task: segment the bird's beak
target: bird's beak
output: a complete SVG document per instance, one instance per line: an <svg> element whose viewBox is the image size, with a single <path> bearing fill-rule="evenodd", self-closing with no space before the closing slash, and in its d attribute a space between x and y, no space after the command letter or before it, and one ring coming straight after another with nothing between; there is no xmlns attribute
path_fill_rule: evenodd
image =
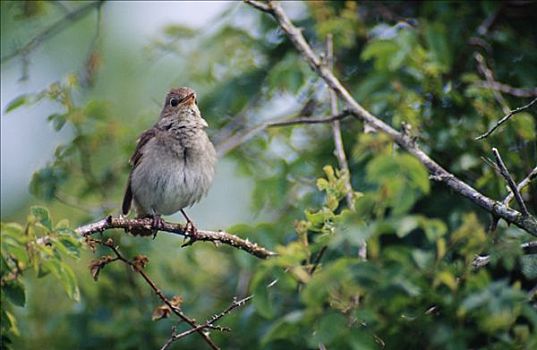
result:
<svg viewBox="0 0 537 350"><path fill-rule="evenodd" d="M194 103L195 99L195 95L196 94L192 93L188 95L181 101L181 104L190 105Z"/></svg>

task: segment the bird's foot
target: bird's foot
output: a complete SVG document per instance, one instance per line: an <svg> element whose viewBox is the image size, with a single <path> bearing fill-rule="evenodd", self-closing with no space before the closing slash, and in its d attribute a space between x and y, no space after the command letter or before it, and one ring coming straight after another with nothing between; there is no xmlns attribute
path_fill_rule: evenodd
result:
<svg viewBox="0 0 537 350"><path fill-rule="evenodd" d="M163 220L159 214L156 214L152 216L152 226L153 240L155 239L158 232L162 227L163 225Z"/></svg>
<svg viewBox="0 0 537 350"><path fill-rule="evenodd" d="M193 244L198 238L198 231L196 227L192 221L188 220L185 226L185 232L188 235L184 237L188 239L188 241L187 241L181 245L181 247L185 247Z"/></svg>

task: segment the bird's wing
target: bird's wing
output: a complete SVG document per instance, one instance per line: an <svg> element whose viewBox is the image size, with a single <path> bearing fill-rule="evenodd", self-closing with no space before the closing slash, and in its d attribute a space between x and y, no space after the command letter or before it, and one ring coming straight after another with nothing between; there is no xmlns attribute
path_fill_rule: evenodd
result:
<svg viewBox="0 0 537 350"><path fill-rule="evenodd" d="M122 208L123 214L127 215L130 209L133 196L131 185L131 177L134 170L139 164L143 154L143 148L150 140L156 136L158 129L154 128L151 128L140 135L137 144L136 148L129 162L132 167L127 184L123 201Z"/></svg>

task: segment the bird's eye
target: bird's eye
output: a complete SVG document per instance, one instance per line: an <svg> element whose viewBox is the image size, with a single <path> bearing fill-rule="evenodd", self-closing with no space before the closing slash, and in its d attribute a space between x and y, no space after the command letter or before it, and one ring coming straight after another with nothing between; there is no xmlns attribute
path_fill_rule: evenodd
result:
<svg viewBox="0 0 537 350"><path fill-rule="evenodd" d="M172 107L176 107L179 103L179 99L175 98L173 98L170 100L170 104Z"/></svg>

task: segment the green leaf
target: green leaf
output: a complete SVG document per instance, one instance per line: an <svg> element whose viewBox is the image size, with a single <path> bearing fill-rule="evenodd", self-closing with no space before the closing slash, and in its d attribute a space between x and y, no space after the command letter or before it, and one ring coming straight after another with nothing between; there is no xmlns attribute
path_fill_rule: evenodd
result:
<svg viewBox="0 0 537 350"><path fill-rule="evenodd" d="M48 200L53 199L59 186L67 180L68 174L64 168L56 165L57 164L49 164L44 168L37 171L32 175L30 186L30 192L36 196L43 199Z"/></svg>
<svg viewBox="0 0 537 350"><path fill-rule="evenodd" d="M404 154L399 156L397 162L401 168L408 177L409 180L414 184L425 194L429 193L430 188L430 184L427 171L421 162L414 157L408 154Z"/></svg>
<svg viewBox="0 0 537 350"><path fill-rule="evenodd" d="M349 258L340 258L331 263L327 264L323 269L315 273L312 277L310 281L306 286L301 294L301 298L306 305L312 306L321 304L326 301L329 294L340 286L352 283L352 278L350 270L353 265L357 264L358 260Z"/></svg>
<svg viewBox="0 0 537 350"><path fill-rule="evenodd" d="M56 239L52 240L54 246L59 252L65 256L68 256L74 258L80 258L80 242L73 238L64 236Z"/></svg>
<svg viewBox="0 0 537 350"><path fill-rule="evenodd" d="M518 114L515 118L510 119L510 126L514 128L519 136L523 139L529 141L535 140L537 137L535 130L536 130L536 126L535 117L529 113L523 112Z"/></svg>
<svg viewBox="0 0 537 350"><path fill-rule="evenodd" d="M452 63L452 56L453 50L449 46L447 38L447 30L444 24L440 22L435 22L433 23L429 23L426 27L426 38L430 52L432 57L439 66L442 72L449 71Z"/></svg>
<svg viewBox="0 0 537 350"><path fill-rule="evenodd" d="M275 311L272 305L272 301L270 300L268 283L267 282L267 278L271 269L264 269L264 270L257 271L252 280L252 288L254 297L253 300L253 304L257 312L263 317L269 319L273 318L275 314Z"/></svg>
<svg viewBox="0 0 537 350"><path fill-rule="evenodd" d="M399 48L397 44L391 40L378 40L372 42L366 46L362 52L361 57L364 60L375 59L375 65L376 69L381 70L388 70L390 59L396 55Z"/></svg>
<svg viewBox="0 0 537 350"><path fill-rule="evenodd" d="M317 344L322 343L328 345L341 336L345 331L347 327L347 320L342 314L333 312L325 315L320 319L318 329L315 334L314 340Z"/></svg>
<svg viewBox="0 0 537 350"><path fill-rule="evenodd" d="M50 231L52 230L52 223L49 212L47 208L37 206L33 206L32 208L31 206L31 212L32 214L38 221L40 223Z"/></svg>
<svg viewBox="0 0 537 350"><path fill-rule="evenodd" d="M50 271L61 283L63 288L69 297L78 302L80 298L80 294L78 286L75 275L73 271L70 266L56 258L53 257L43 262L42 266L46 269Z"/></svg>
<svg viewBox="0 0 537 350"><path fill-rule="evenodd" d="M66 114L60 114L54 113L56 114L49 115L46 119L50 122L52 122L54 130L57 131L61 130L65 124L66 120Z"/></svg>
<svg viewBox="0 0 537 350"><path fill-rule="evenodd" d="M427 239L431 242L435 241L447 233L447 226L442 220L436 219L422 218L420 221L420 225L425 232Z"/></svg>
<svg viewBox="0 0 537 350"><path fill-rule="evenodd" d="M13 314L3 308L0 311L0 319L2 335L3 335L8 331L13 334L17 336L20 336L20 332L18 328L17 321ZM1 345L5 345L4 340L3 338L0 343Z"/></svg>
<svg viewBox="0 0 537 350"><path fill-rule="evenodd" d="M23 285L19 280L15 280L7 283L2 287L2 291L5 295L9 301L18 306L23 307L25 306L25 290Z"/></svg>
<svg viewBox="0 0 537 350"><path fill-rule="evenodd" d="M299 328L298 326L298 322L303 319L304 315L303 311L296 310L287 314L283 317L275 322L273 322L271 326L265 335L261 340L261 347L265 348L267 344L273 341L280 339L288 339L296 335Z"/></svg>
<svg viewBox="0 0 537 350"><path fill-rule="evenodd" d="M27 103L28 103L28 96L26 95L22 95L20 96L19 96L10 102L7 106L5 110L5 113L7 113Z"/></svg>
<svg viewBox="0 0 537 350"><path fill-rule="evenodd" d="M75 274L71 267L62 262L62 276L61 281L65 291L70 298L76 301L80 301L80 293Z"/></svg>
<svg viewBox="0 0 537 350"><path fill-rule="evenodd" d="M398 226L397 224L397 228L396 233L399 238L402 238L409 234L412 231L418 227L418 218L415 216L407 216L400 220Z"/></svg>

